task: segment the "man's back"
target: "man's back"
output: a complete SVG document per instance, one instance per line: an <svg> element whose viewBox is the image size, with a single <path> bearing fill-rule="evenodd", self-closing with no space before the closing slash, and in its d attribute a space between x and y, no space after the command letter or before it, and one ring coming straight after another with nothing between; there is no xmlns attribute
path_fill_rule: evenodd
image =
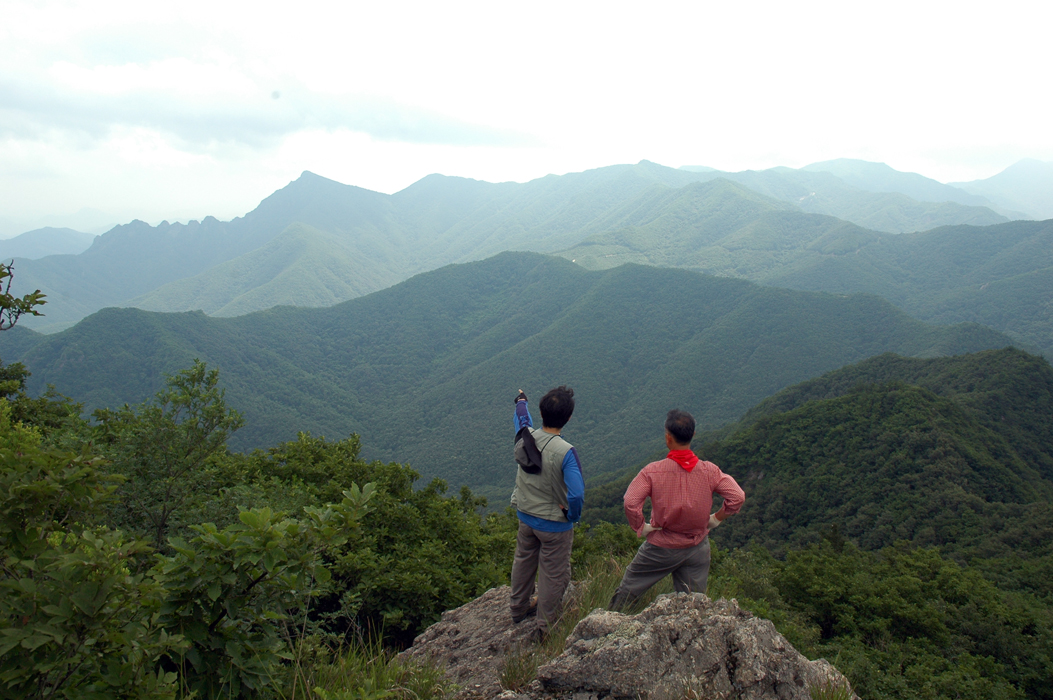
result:
<svg viewBox="0 0 1053 700"><path fill-rule="evenodd" d="M700 461L689 471L673 460L668 458L647 465L630 484L624 496L625 511L633 525L630 511L634 511L650 496L652 503L652 525L663 528L648 535L648 541L657 546L676 549L696 545L706 536L713 502L713 493L720 493L733 507L743 499L743 494L735 481L710 462Z"/></svg>
<svg viewBox="0 0 1053 700"><path fill-rule="evenodd" d="M522 469L518 469L515 490L515 506L520 512L547 520L565 522L570 508L568 497L568 489L564 474L564 462L568 453L574 448L559 435L553 435L542 430L530 428L542 457L542 468L539 474L530 474ZM572 460L576 464L576 452Z"/></svg>

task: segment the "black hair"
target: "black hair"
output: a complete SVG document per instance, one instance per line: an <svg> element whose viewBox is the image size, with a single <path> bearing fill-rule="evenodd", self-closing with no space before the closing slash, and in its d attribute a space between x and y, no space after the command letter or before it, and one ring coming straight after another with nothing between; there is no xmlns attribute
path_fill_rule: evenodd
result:
<svg viewBox="0 0 1053 700"><path fill-rule="evenodd" d="M573 414L575 404L574 399L574 392L571 388L561 385L547 392L541 399L539 403L543 426L560 429L564 427Z"/></svg>
<svg viewBox="0 0 1053 700"><path fill-rule="evenodd" d="M695 431L695 421L693 417L690 413L674 409L668 412L665 424L665 429L671 434L678 444L685 445L690 444Z"/></svg>

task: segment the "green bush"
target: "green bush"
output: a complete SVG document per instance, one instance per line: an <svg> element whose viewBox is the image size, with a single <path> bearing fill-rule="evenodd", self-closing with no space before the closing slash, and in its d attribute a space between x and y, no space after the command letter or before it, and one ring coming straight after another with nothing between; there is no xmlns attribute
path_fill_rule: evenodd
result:
<svg viewBox="0 0 1053 700"><path fill-rule="evenodd" d="M0 554L3 568L0 589L0 683L7 694L25 697L108 697L167 698L174 692L175 675L158 669L157 662L164 653L175 653L184 646L181 638L170 634L159 624L159 610L165 594L160 581L139 569L149 550L145 543L92 523L112 497L115 481L100 472L101 461L92 455L43 450L23 443L18 450L0 447ZM8 424L4 442L17 442ZM0 411L7 409L6 400L0 399Z"/></svg>
<svg viewBox="0 0 1053 700"><path fill-rule="evenodd" d="M162 558L156 571L166 587L160 621L168 631L179 633L190 646L168 660L178 667L183 686L205 698L253 697L280 679L282 662L290 658L297 634L295 626L302 623L316 587L331 578L322 562L323 551L347 543L349 533L368 511L367 503L374 493L372 484L361 490L353 486L337 506L307 509L302 520L288 518L267 508L241 511L238 523L219 531L210 523L192 528L200 534L188 543L172 540L173 555Z"/></svg>

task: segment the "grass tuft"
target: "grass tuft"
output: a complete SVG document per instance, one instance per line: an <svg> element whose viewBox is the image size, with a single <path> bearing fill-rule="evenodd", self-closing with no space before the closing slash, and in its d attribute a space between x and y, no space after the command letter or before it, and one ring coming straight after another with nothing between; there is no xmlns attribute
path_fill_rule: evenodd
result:
<svg viewBox="0 0 1053 700"><path fill-rule="evenodd" d="M456 689L446 677L443 669L427 664L400 659L395 652L384 648L379 640L362 642L335 650L315 647L301 665L290 688L285 697L293 700L446 700Z"/></svg>
<svg viewBox="0 0 1053 700"><path fill-rule="evenodd" d="M825 682L808 688L812 700L852 700L852 693L847 683L831 682Z"/></svg>

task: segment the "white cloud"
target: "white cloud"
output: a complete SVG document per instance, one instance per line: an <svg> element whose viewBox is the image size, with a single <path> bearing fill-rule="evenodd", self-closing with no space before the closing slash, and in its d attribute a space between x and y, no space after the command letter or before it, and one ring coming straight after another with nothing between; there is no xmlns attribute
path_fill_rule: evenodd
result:
<svg viewBox="0 0 1053 700"><path fill-rule="evenodd" d="M138 214L143 218L240 214L304 169L381 191L393 191L432 171L491 180L516 180L646 158L669 165L702 164L733 171L857 156L950 181L989 176L1022 157L1053 158L1045 35L1053 10L1040 3L906 3L541 2L532 4L391 2L373 3L300 2L294 5L188 0L179 3L6 1L0 41L0 217L72 212L84 206Z"/></svg>

